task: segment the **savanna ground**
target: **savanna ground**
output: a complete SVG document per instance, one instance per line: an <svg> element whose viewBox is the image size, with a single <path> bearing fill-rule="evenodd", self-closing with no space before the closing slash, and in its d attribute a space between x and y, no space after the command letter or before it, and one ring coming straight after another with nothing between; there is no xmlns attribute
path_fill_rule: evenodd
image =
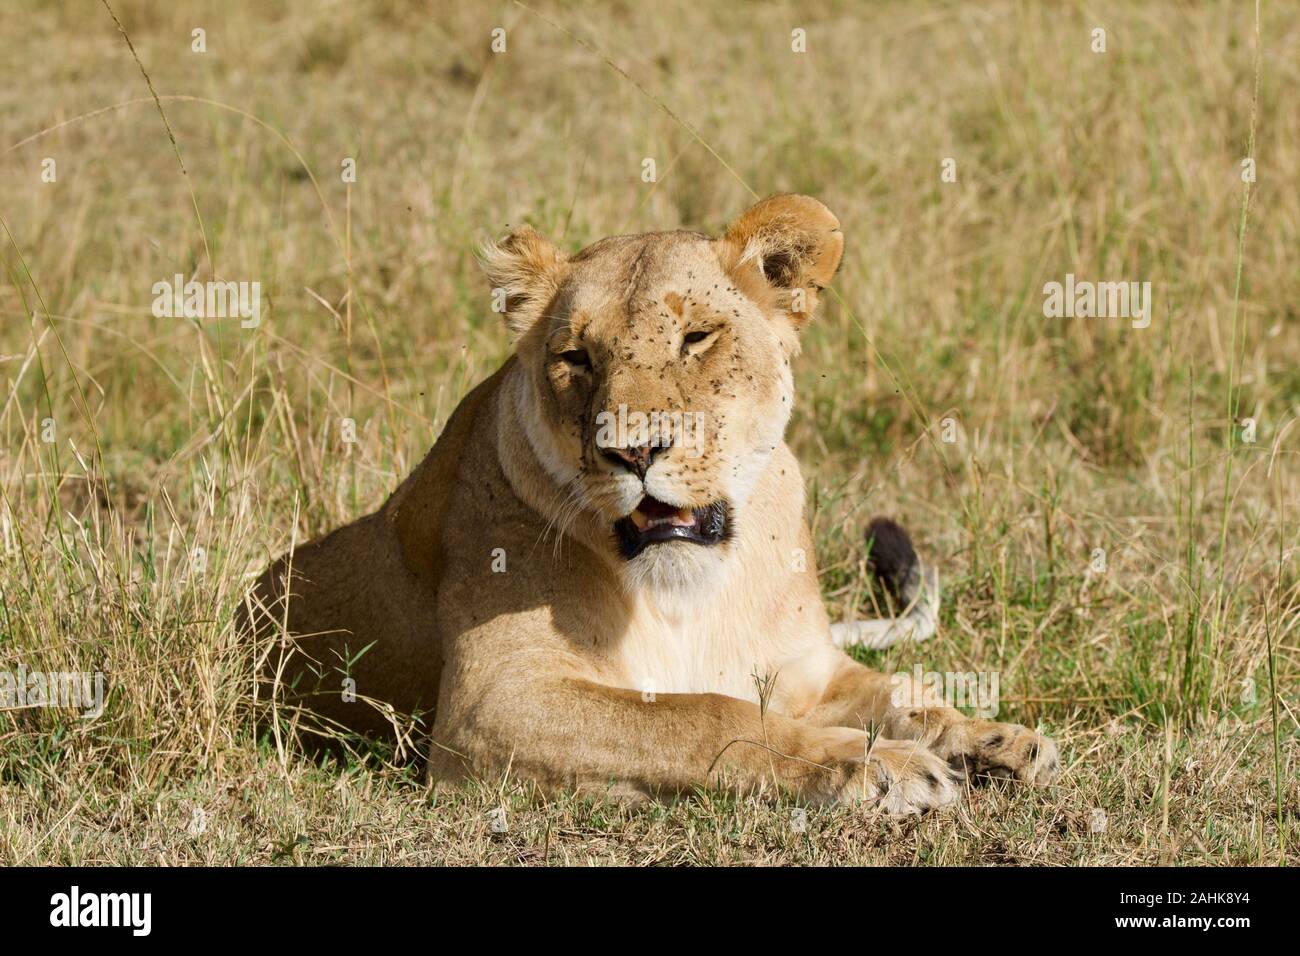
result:
<svg viewBox="0 0 1300 956"><path fill-rule="evenodd" d="M97 720L58 707L0 711L0 863L1275 863L1297 860L1300 501L1300 188L1300 4L1252 3L1041 4L615 3L585 6L297 0L211 4L110 0L159 99L102 2L17 0L0 19L9 80L0 87L0 316L0 670L103 671L109 699ZM944 571L941 633L931 642L862 656L882 669L997 672L1003 718L1040 726L1062 745L1064 776L1050 791L981 787L956 811L899 821L847 807L811 810L713 792L638 811L575 797L544 803L510 780L431 795L417 773L371 749L339 764L313 763L291 731L263 737L231 611L271 557L376 506L426 451L460 398L504 359L510 347L472 253L484 237L526 220L571 251L607 234L670 228L719 229L755 197L783 190L820 196L844 222L847 253L828 305L806 335L790 439L804 464L826 603L836 617L869 611L861 532L872 513L897 515ZM153 317L151 286L174 275L262 282L262 324ZM1153 320L1044 318L1042 286L1069 273L1091 280L1152 282ZM1243 183L1242 158L1255 156L1258 182ZM491 52L493 28L506 29L506 52ZM791 51L793 29L806 30L807 53Z"/></svg>

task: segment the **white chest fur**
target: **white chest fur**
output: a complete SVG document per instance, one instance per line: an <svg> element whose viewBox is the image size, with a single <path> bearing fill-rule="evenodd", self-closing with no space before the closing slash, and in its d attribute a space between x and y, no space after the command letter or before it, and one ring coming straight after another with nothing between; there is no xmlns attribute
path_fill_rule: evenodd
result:
<svg viewBox="0 0 1300 956"><path fill-rule="evenodd" d="M816 681L828 666L827 652L831 649L827 635L815 632L799 621L773 613L773 604L761 595L730 595L728 600L701 600L672 603L646 598L637 599L627 629L609 649L614 680L620 685L640 691L643 695L677 693L716 693L756 702L764 693L775 710L792 695L806 695L810 681Z"/></svg>

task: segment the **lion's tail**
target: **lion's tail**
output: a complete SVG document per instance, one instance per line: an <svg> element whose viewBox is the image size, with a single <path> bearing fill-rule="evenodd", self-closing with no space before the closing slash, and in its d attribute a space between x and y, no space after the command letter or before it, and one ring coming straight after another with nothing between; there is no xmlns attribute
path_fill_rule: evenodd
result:
<svg viewBox="0 0 1300 956"><path fill-rule="evenodd" d="M900 525L886 518L875 518L866 531L869 567L901 612L894 618L845 621L831 626L832 641L840 648L859 645L874 649L886 648L901 641L923 641L933 636L936 630L940 593L937 569L921 562L908 535Z"/></svg>

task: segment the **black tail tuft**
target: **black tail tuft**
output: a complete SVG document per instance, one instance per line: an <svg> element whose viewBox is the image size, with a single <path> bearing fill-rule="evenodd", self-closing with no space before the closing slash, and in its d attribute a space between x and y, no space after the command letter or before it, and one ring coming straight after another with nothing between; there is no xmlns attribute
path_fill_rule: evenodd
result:
<svg viewBox="0 0 1300 956"><path fill-rule="evenodd" d="M876 517L869 525L866 532L869 567L897 605L901 607L908 605L914 597L919 576L919 559L909 536L901 526L888 518Z"/></svg>
<svg viewBox="0 0 1300 956"><path fill-rule="evenodd" d="M838 647L860 646L877 650L889 647L901 641L923 642L936 634L940 597L939 579L936 567L921 562L908 535L898 523L882 517L876 517L866 530L867 558L869 570L883 592L889 616L873 619L846 620L831 626L831 640Z"/></svg>

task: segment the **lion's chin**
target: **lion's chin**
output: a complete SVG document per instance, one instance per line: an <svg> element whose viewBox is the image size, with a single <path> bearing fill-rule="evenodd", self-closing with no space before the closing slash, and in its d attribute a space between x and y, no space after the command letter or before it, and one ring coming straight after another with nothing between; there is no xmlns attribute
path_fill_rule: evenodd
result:
<svg viewBox="0 0 1300 956"><path fill-rule="evenodd" d="M622 575L625 586L629 592L657 592L674 601L688 599L693 594L705 595L723 575L727 548L725 543L715 548L684 540L668 540L646 546L634 557L623 561Z"/></svg>
<svg viewBox="0 0 1300 956"><path fill-rule="evenodd" d="M696 507L671 504L647 495L642 497L630 514L613 522L613 531L617 549L623 560L622 577L629 592L646 591L661 592L666 599L677 601L689 598L691 593L705 593L720 575L733 531L732 508L725 499Z"/></svg>

